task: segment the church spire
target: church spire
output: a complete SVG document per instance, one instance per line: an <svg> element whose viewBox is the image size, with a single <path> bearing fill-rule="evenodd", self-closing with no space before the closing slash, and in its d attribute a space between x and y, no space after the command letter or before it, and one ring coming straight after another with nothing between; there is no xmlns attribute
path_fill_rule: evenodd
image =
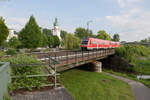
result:
<svg viewBox="0 0 150 100"><path fill-rule="evenodd" d="M57 16L55 19L54 26L58 26L58 21Z"/></svg>

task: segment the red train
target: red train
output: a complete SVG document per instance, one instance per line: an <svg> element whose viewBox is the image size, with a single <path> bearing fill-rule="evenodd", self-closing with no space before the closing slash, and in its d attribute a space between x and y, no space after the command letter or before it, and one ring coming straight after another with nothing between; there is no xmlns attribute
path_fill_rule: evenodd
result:
<svg viewBox="0 0 150 100"><path fill-rule="evenodd" d="M100 49L104 49L113 48L120 47L120 43L118 42L111 41L99 39L93 38L84 38L81 43L81 49L84 50L89 50Z"/></svg>

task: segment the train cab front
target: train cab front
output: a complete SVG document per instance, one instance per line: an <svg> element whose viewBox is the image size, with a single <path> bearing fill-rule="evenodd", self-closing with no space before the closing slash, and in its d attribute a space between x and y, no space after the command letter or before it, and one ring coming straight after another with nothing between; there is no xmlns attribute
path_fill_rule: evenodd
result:
<svg viewBox="0 0 150 100"><path fill-rule="evenodd" d="M88 38L86 38L82 40L81 45L81 50L87 50L88 42Z"/></svg>

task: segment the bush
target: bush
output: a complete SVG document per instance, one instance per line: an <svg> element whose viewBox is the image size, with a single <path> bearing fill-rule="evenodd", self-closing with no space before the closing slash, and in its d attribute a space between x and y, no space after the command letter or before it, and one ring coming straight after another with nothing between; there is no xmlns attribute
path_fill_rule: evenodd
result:
<svg viewBox="0 0 150 100"><path fill-rule="evenodd" d="M9 50L5 53L8 55L13 55L17 54L17 51L14 49L7 49Z"/></svg>
<svg viewBox="0 0 150 100"><path fill-rule="evenodd" d="M4 59L2 60L4 61L10 62L10 64L22 64L26 66L16 66L12 67L11 72L11 76L23 76L19 78L13 78L12 81L12 86L10 87L14 87L11 89L14 90L22 87L24 88L28 88L26 89L32 90L32 86L34 86L38 88L39 88L46 82L47 78L43 77L33 77L31 78L26 76L29 75L38 75L44 73L40 70L42 70L43 66L27 66L30 64L41 64L42 62L38 60L37 59L35 56L19 55L11 57L10 58Z"/></svg>
<svg viewBox="0 0 150 100"><path fill-rule="evenodd" d="M128 61L133 64L136 63L137 59L138 58L142 56L148 58L150 58L150 49L144 46L140 45L122 45L124 46L120 46L120 47L116 49L116 53L117 55L122 57Z"/></svg>
<svg viewBox="0 0 150 100"><path fill-rule="evenodd" d="M150 49L142 45L122 45L124 46L119 46L121 47L116 49L116 54L121 57L128 61L130 63L134 65L134 69L133 69L136 73L141 74L150 74L150 69L149 65L150 67L150 61L149 63L150 57Z"/></svg>
<svg viewBox="0 0 150 100"><path fill-rule="evenodd" d="M73 49L79 49L81 44L81 42L80 38L77 38L79 37L72 35L74 34L67 34L65 38L65 48L70 50Z"/></svg>
<svg viewBox="0 0 150 100"><path fill-rule="evenodd" d="M0 57L3 57L5 54L5 52L1 51L0 52Z"/></svg>

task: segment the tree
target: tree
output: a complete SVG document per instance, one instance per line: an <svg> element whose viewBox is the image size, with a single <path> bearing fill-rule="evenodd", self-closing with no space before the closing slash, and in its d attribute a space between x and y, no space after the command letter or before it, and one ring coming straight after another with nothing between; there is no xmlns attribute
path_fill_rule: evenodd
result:
<svg viewBox="0 0 150 100"><path fill-rule="evenodd" d="M84 28L80 27L78 28L76 28L75 32L75 36L80 37L78 38L82 39L85 37L89 37L87 36L92 37L92 33L93 34L91 30L88 30Z"/></svg>
<svg viewBox="0 0 150 100"><path fill-rule="evenodd" d="M99 32L98 30L98 35L95 37L97 38L105 40L111 40L111 39L110 35L107 34L105 30L100 30Z"/></svg>
<svg viewBox="0 0 150 100"><path fill-rule="evenodd" d="M120 37L119 34L114 34L113 37L113 41L119 42L120 41Z"/></svg>
<svg viewBox="0 0 150 100"><path fill-rule="evenodd" d="M53 46L55 48L59 46L60 45L60 41L58 37L59 36L54 35L53 38L54 41Z"/></svg>
<svg viewBox="0 0 150 100"><path fill-rule="evenodd" d="M140 41L143 43L147 42L149 41L145 38L146 39Z"/></svg>
<svg viewBox="0 0 150 100"><path fill-rule="evenodd" d="M65 37L67 33L67 32L63 30L61 30L61 34L60 35L63 41L64 39L65 41Z"/></svg>
<svg viewBox="0 0 150 100"><path fill-rule="evenodd" d="M8 45L9 43L9 47L16 48L20 45L20 44L19 40L15 37L13 37L9 40Z"/></svg>
<svg viewBox="0 0 150 100"><path fill-rule="evenodd" d="M52 48L54 45L54 40L53 36L49 36L48 38L48 42L47 43L49 48Z"/></svg>
<svg viewBox="0 0 150 100"><path fill-rule="evenodd" d="M5 21L1 16L0 19L0 48L2 46L7 38L9 33L8 28L5 23Z"/></svg>
<svg viewBox="0 0 150 100"><path fill-rule="evenodd" d="M36 22L35 18L32 16L31 16L29 20L25 26L19 33L19 39L21 42L23 46L23 47L28 48L36 48L42 45L43 41L43 37L44 33L43 35L40 29L40 28Z"/></svg>
<svg viewBox="0 0 150 100"><path fill-rule="evenodd" d="M68 49L76 49L80 48L81 41L79 37L75 36L72 34L67 34L65 38L65 48Z"/></svg>
<svg viewBox="0 0 150 100"><path fill-rule="evenodd" d="M45 28L41 31L47 36L45 37L53 36L52 31L52 30Z"/></svg>
<svg viewBox="0 0 150 100"><path fill-rule="evenodd" d="M48 39L44 33L42 36L41 46L43 47L47 46Z"/></svg>

